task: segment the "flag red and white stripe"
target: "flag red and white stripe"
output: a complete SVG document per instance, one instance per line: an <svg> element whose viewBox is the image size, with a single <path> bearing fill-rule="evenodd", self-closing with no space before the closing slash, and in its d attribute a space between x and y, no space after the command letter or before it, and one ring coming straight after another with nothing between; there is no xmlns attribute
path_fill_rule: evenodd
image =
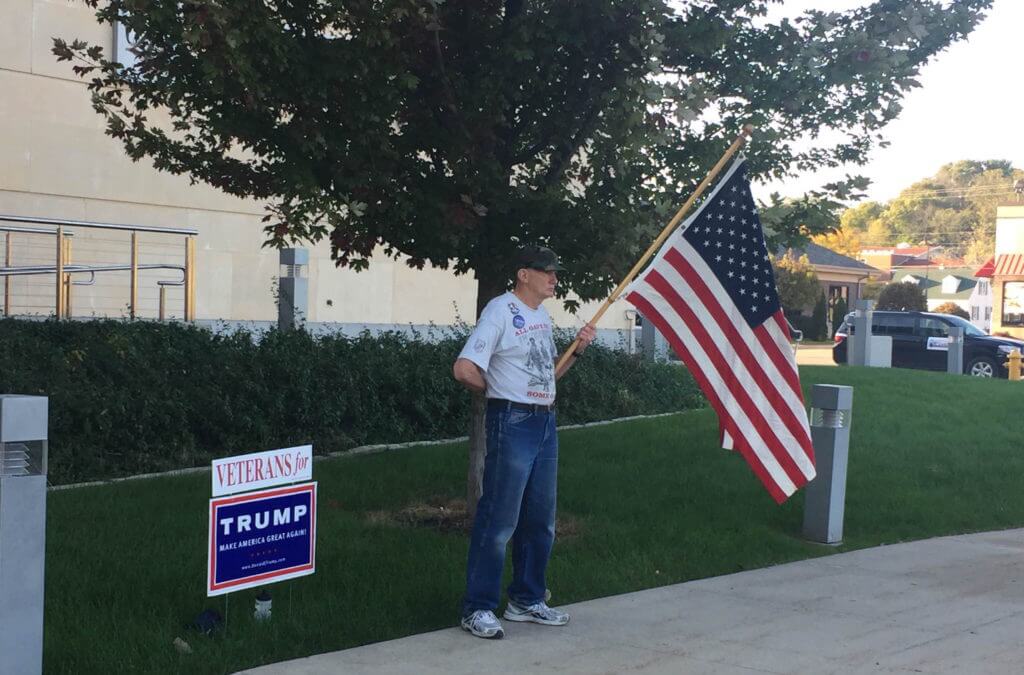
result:
<svg viewBox="0 0 1024 675"><path fill-rule="evenodd" d="M739 451L776 501L780 503L815 476L814 456L804 402L787 325L779 301L760 226L741 159L733 166L701 207L667 240L653 262L626 290L626 298L662 333L687 366L718 415L722 446Z"/></svg>

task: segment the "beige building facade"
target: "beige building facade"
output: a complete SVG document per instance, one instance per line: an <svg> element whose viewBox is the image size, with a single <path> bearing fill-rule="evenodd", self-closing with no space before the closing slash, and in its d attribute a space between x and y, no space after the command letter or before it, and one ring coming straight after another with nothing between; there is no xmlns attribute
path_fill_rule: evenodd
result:
<svg viewBox="0 0 1024 675"><path fill-rule="evenodd" d="M1024 205L999 206L997 210L994 268L992 276L992 302L993 306L991 332L1024 339Z"/></svg>
<svg viewBox="0 0 1024 675"><path fill-rule="evenodd" d="M113 49L114 27L97 23L93 10L79 0L2 0L0 14L0 215L196 229L196 317L201 320L275 321L277 311L272 287L279 272L277 251L262 248L263 204L236 198L202 184L192 185L186 177L157 172L146 160L133 164L118 142L104 134L104 120L92 109L86 85L51 54L52 38L81 39ZM451 324L460 319L472 323L475 311L475 280L439 269L413 270L401 262L378 256L365 273L335 268L327 243L310 246L308 321L353 324ZM93 285L74 285L71 306L73 316L126 316L129 293L127 272L97 274ZM77 264L128 263L130 233L71 227L71 260ZM55 305L55 275L9 278L12 315L52 315ZM10 236L11 266L55 264L54 236L0 231L0 246ZM139 237L139 263L183 264L185 251L184 236L144 233ZM138 292L138 316L157 317L158 281L181 279L176 270L141 271ZM585 304L577 318L561 310L561 303L547 303L558 326L578 326L597 309ZM600 327L621 329L630 324L625 303L620 302L605 315ZM168 317L182 318L184 291L179 285L168 288Z"/></svg>

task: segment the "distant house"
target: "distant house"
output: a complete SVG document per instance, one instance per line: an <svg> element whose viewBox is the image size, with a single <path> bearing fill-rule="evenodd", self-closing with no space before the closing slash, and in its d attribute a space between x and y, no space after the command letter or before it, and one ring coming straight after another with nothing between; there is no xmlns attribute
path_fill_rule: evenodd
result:
<svg viewBox="0 0 1024 675"><path fill-rule="evenodd" d="M809 241L804 248L778 251L778 257L789 255L797 258L806 255L809 262L814 268L830 307L841 297L849 308L853 308L855 302L863 297L864 287L867 281L885 276L883 272L872 266Z"/></svg>
<svg viewBox="0 0 1024 675"><path fill-rule="evenodd" d="M995 270L995 257L988 260L982 267L975 271L974 275L978 282L976 288L969 301L971 317L971 322L976 326L987 332L991 331L993 304L992 278Z"/></svg>
<svg viewBox="0 0 1024 675"><path fill-rule="evenodd" d="M954 302L969 312L971 322L982 329L995 334L1005 334L1024 339L1024 204L1009 204L997 206L996 221L995 255L978 269L962 267L917 267L914 262L899 270L894 270L893 279L900 281L912 281L926 290L929 310L945 302ZM930 259L934 266L935 257Z"/></svg>
<svg viewBox="0 0 1024 675"><path fill-rule="evenodd" d="M933 263L934 259L941 254L942 247L932 246L911 246L907 244L896 245L898 246L861 248L859 259L879 270L888 271L896 268L916 266L926 266Z"/></svg>
<svg viewBox="0 0 1024 675"><path fill-rule="evenodd" d="M931 255L926 266L922 267L918 253L903 266L892 269L894 280L914 283L925 290L928 310L946 302L953 302L968 312L972 323L984 331L1024 338L1024 205L998 205L996 217L995 255L979 268L975 269L961 266L936 266L936 257ZM873 252L881 255L885 252L880 250Z"/></svg>
<svg viewBox="0 0 1024 675"><path fill-rule="evenodd" d="M977 278L973 267L930 267L922 269L912 265L912 267L893 270L893 281L913 283L926 292L927 308L930 312L942 304L953 302L970 315L972 323L984 330L989 331L991 316L991 293L989 280Z"/></svg>

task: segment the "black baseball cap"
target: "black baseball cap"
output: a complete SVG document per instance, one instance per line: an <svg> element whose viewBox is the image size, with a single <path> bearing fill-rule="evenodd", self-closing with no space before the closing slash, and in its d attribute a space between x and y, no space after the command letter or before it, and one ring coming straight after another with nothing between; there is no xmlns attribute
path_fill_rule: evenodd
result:
<svg viewBox="0 0 1024 675"><path fill-rule="evenodd" d="M560 263L556 253L547 247L535 246L524 246L519 248L516 255L516 269L528 268L543 271L564 271L565 269Z"/></svg>

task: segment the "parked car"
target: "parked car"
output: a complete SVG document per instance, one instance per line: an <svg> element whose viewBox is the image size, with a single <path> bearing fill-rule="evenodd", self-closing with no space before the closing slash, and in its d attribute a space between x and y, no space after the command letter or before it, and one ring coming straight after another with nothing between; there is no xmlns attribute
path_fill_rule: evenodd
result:
<svg viewBox="0 0 1024 675"><path fill-rule="evenodd" d="M874 311L872 322L872 334L892 337L892 366L896 367L942 371L946 371L948 350L946 346L950 326L964 328L964 373L980 377L1007 377L1007 357L1016 348L1024 355L1024 341L1009 338L990 336L966 320L952 315L912 311ZM848 313L834 335L833 359L836 364L847 364L847 338L853 331L853 313Z"/></svg>

